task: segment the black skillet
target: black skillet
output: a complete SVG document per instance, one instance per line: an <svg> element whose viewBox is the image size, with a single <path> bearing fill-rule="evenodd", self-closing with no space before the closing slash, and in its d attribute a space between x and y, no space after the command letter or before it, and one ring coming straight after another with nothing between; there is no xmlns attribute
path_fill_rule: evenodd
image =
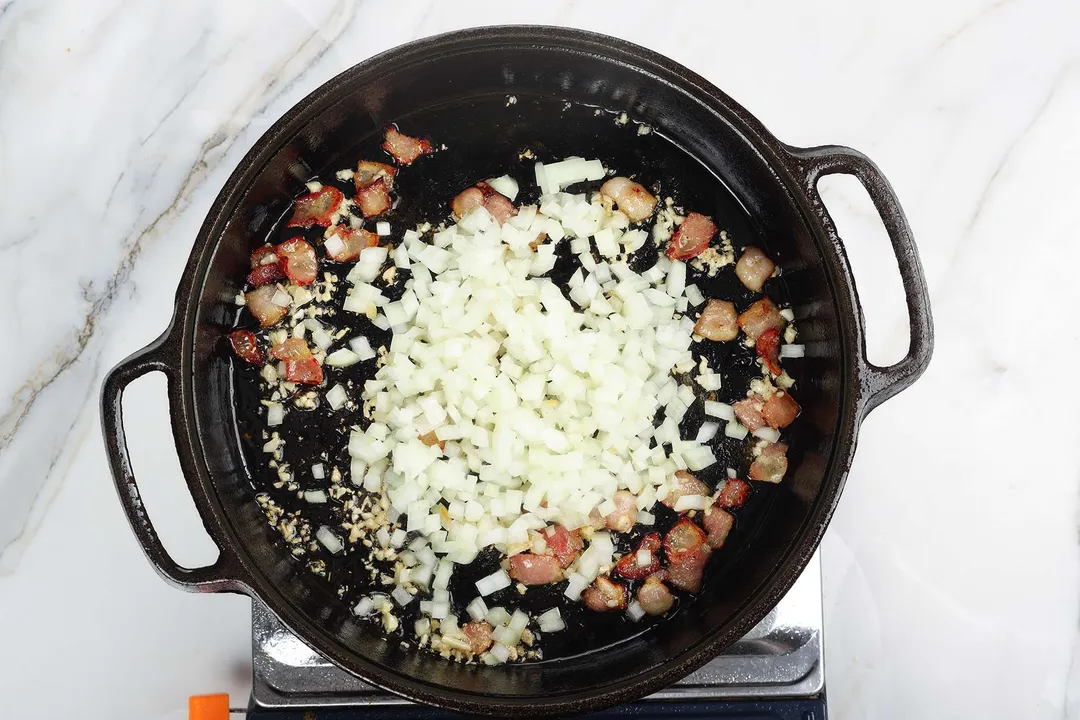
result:
<svg viewBox="0 0 1080 720"><path fill-rule="evenodd" d="M914 382L930 362L933 340L928 295L910 229L892 190L872 162L856 151L838 146L800 149L781 144L741 107L700 77L664 57L620 40L580 31L541 27L495 27L446 34L396 48L340 74L293 108L259 140L226 184L203 224L180 283L173 322L161 337L117 366L105 380L102 401L104 434L120 498L147 556L167 582L195 592L242 592L262 601L305 642L351 673L412 699L459 711L499 715L575 713L633 700L671 683L712 658L757 623L788 590L815 551L839 497L854 451L858 425L871 409ZM581 646L562 645L546 662L496 667L457 665L389 639L352 616L348 607L290 557L252 498L266 484L243 436L245 377L229 360L222 338L237 320L232 299L241 288L251 248L272 234L305 180L351 166L390 121L447 145L444 158L410 170L415 207L431 208L472 182L506 171L526 147L547 161L571 154L601 158L611 166L658 184L690 208L713 214L739 245L759 244L781 263L785 273L768 288L770 294L791 301L808 357L793 366L803 412L792 431L792 466L783 485L758 491L698 598L684 600L678 613L640 633L617 627L582 637ZM126 384L149 371L165 372L179 460L206 527L222 553L212 566L181 568L167 555L142 505L124 442L120 400ZM853 174L866 187L888 231L904 284L910 321L910 347L905 359L889 368L876 367L866 360L862 313L842 244L815 188L819 177L836 173ZM705 293L750 302L723 272ZM620 126L612 113L624 112L655 131L638 137L635 124ZM403 228L412 220L403 204L398 221Z"/></svg>

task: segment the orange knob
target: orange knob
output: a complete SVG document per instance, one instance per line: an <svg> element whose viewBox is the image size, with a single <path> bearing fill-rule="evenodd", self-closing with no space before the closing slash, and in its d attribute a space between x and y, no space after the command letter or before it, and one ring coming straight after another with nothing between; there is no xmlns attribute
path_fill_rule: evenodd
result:
<svg viewBox="0 0 1080 720"><path fill-rule="evenodd" d="M189 720L229 720L230 708L228 694L221 693L189 697Z"/></svg>

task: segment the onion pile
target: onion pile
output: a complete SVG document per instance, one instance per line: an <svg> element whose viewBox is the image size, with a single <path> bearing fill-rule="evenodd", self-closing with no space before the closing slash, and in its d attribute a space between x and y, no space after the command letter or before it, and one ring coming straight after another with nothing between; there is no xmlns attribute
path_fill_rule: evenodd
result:
<svg viewBox="0 0 1080 720"><path fill-rule="evenodd" d="M542 198L539 209L529 206L500 227L481 206L425 243L415 232L406 233L404 241L412 271L401 300L390 304L374 286L358 281L351 290L347 308L368 313L378 307L375 323L390 326L395 333L384 365L364 387L361 400L370 406L371 425L350 438L354 482L364 477L367 490L385 493L393 509L407 517L407 530L424 533L436 553L467 564L487 545L506 551L529 542L529 533L555 521L571 529L587 525L594 509L605 515L607 500L620 488L635 494L640 510L665 497L670 479L678 469L699 470L715 462L709 448L695 440L680 440L677 426L694 398L693 388L679 386L670 374L675 367L692 368L691 335L694 323L675 309L685 290L685 265L662 258L654 268L639 276L609 251L608 262L595 263L582 247L581 267L570 280L570 300L544 275L554 264L554 243L530 247L540 236L583 238L599 233L624 238L625 218L582 196L559 193ZM432 432L445 449L420 439ZM653 421L662 407L666 419L656 428ZM661 447L665 442L674 445L670 456Z"/></svg>
<svg viewBox="0 0 1080 720"><path fill-rule="evenodd" d="M560 191L566 184L604 176L599 161L570 160L536 169L544 193L538 206L525 206L501 225L481 206L426 240L412 230L392 256L383 247L365 248L348 278L352 284L344 309L367 315L376 326L393 329L393 338L376 376L365 384L360 398L372 423L364 430L354 429L349 442L353 482L388 499L391 518L424 538L430 563L416 565L420 575L436 574L436 589L444 590L453 564L468 564L489 545L508 555L529 549L535 532L554 522L574 530L616 510L611 499L619 489L632 492L639 510L647 510L671 491L676 470L697 471L716 462L705 434L682 440L678 425L695 399L694 387L678 385L671 371L689 372L695 365L690 350L694 322L682 313L702 300L695 286L686 287L686 264L663 257L641 275L630 269L625 257L646 242L647 232L631 228L627 217L599 198ZM613 564L614 545L605 533L597 533L569 571L568 595L574 596ZM412 272L400 300L392 303L372 284L387 260ZM556 245L567 240L580 266L572 276L566 294L545 276L554 266ZM479 596L510 583L500 575L477 582ZM705 373L698 380L705 387L719 386L719 375ZM442 598L426 608L444 617L449 604ZM509 191L512 178L499 183Z"/></svg>

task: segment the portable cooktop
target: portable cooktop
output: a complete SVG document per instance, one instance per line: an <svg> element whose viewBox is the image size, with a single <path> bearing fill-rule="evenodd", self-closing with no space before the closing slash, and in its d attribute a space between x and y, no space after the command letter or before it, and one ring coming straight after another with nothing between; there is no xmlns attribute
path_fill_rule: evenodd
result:
<svg viewBox="0 0 1080 720"><path fill-rule="evenodd" d="M820 561L816 555L794 586L774 610L749 633L715 660L668 688L631 705L614 708L588 717L683 718L712 718L825 720L824 676ZM246 717L252 720L370 720L374 718L436 718L461 716L422 707L378 689L337 668L298 639L257 601L252 610L253 652L253 689Z"/></svg>

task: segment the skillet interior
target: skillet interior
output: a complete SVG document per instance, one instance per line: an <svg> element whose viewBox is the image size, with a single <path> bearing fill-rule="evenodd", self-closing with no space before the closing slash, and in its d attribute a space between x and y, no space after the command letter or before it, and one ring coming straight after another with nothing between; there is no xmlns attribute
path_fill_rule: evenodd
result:
<svg viewBox="0 0 1080 720"><path fill-rule="evenodd" d="M733 117L726 117L655 75L661 68L638 67L581 49L583 41L552 40L549 45L507 47L475 33L472 43L433 42L389 65L375 61L331 81L278 124L281 140L265 164L250 155L231 180L246 188L221 236L202 287L193 350L194 409L204 455L223 514L255 575L254 590L286 623L337 662L379 684L417 698L481 711L544 700L570 703L564 709L592 706L604 689L609 703L672 679L707 658L703 648L730 643L768 610L797 574L790 561L791 550L823 528L808 528L824 489L833 497L847 468L831 466L835 437L852 422L844 414L845 362L840 315L816 241L788 190ZM715 573L699 597L670 621L606 650L534 665L493 668L459 665L402 647L354 618L288 556L254 503L250 475L238 435L230 369L220 339L236 313L231 301L239 289L253 243L267 234L308 177L353 164L358 146L393 120L462 152L460 165L426 190L447 198L463 186L506 170L508 156L524 147L551 151L550 160L568 153L602 158L622 170L655 169L667 178L695 178L678 193L688 206L714 213L739 244L761 243L784 267L783 285L799 317L800 341L811 344L811 355L799 364L797 394L804 410L796 429L789 477L752 509L753 537L741 536L721 573ZM564 99L627 113L659 129L665 138L642 142L606 117L611 130L598 133L593 123L568 121L559 104L533 103L531 97ZM523 98L517 111L504 107L508 93Z"/></svg>

